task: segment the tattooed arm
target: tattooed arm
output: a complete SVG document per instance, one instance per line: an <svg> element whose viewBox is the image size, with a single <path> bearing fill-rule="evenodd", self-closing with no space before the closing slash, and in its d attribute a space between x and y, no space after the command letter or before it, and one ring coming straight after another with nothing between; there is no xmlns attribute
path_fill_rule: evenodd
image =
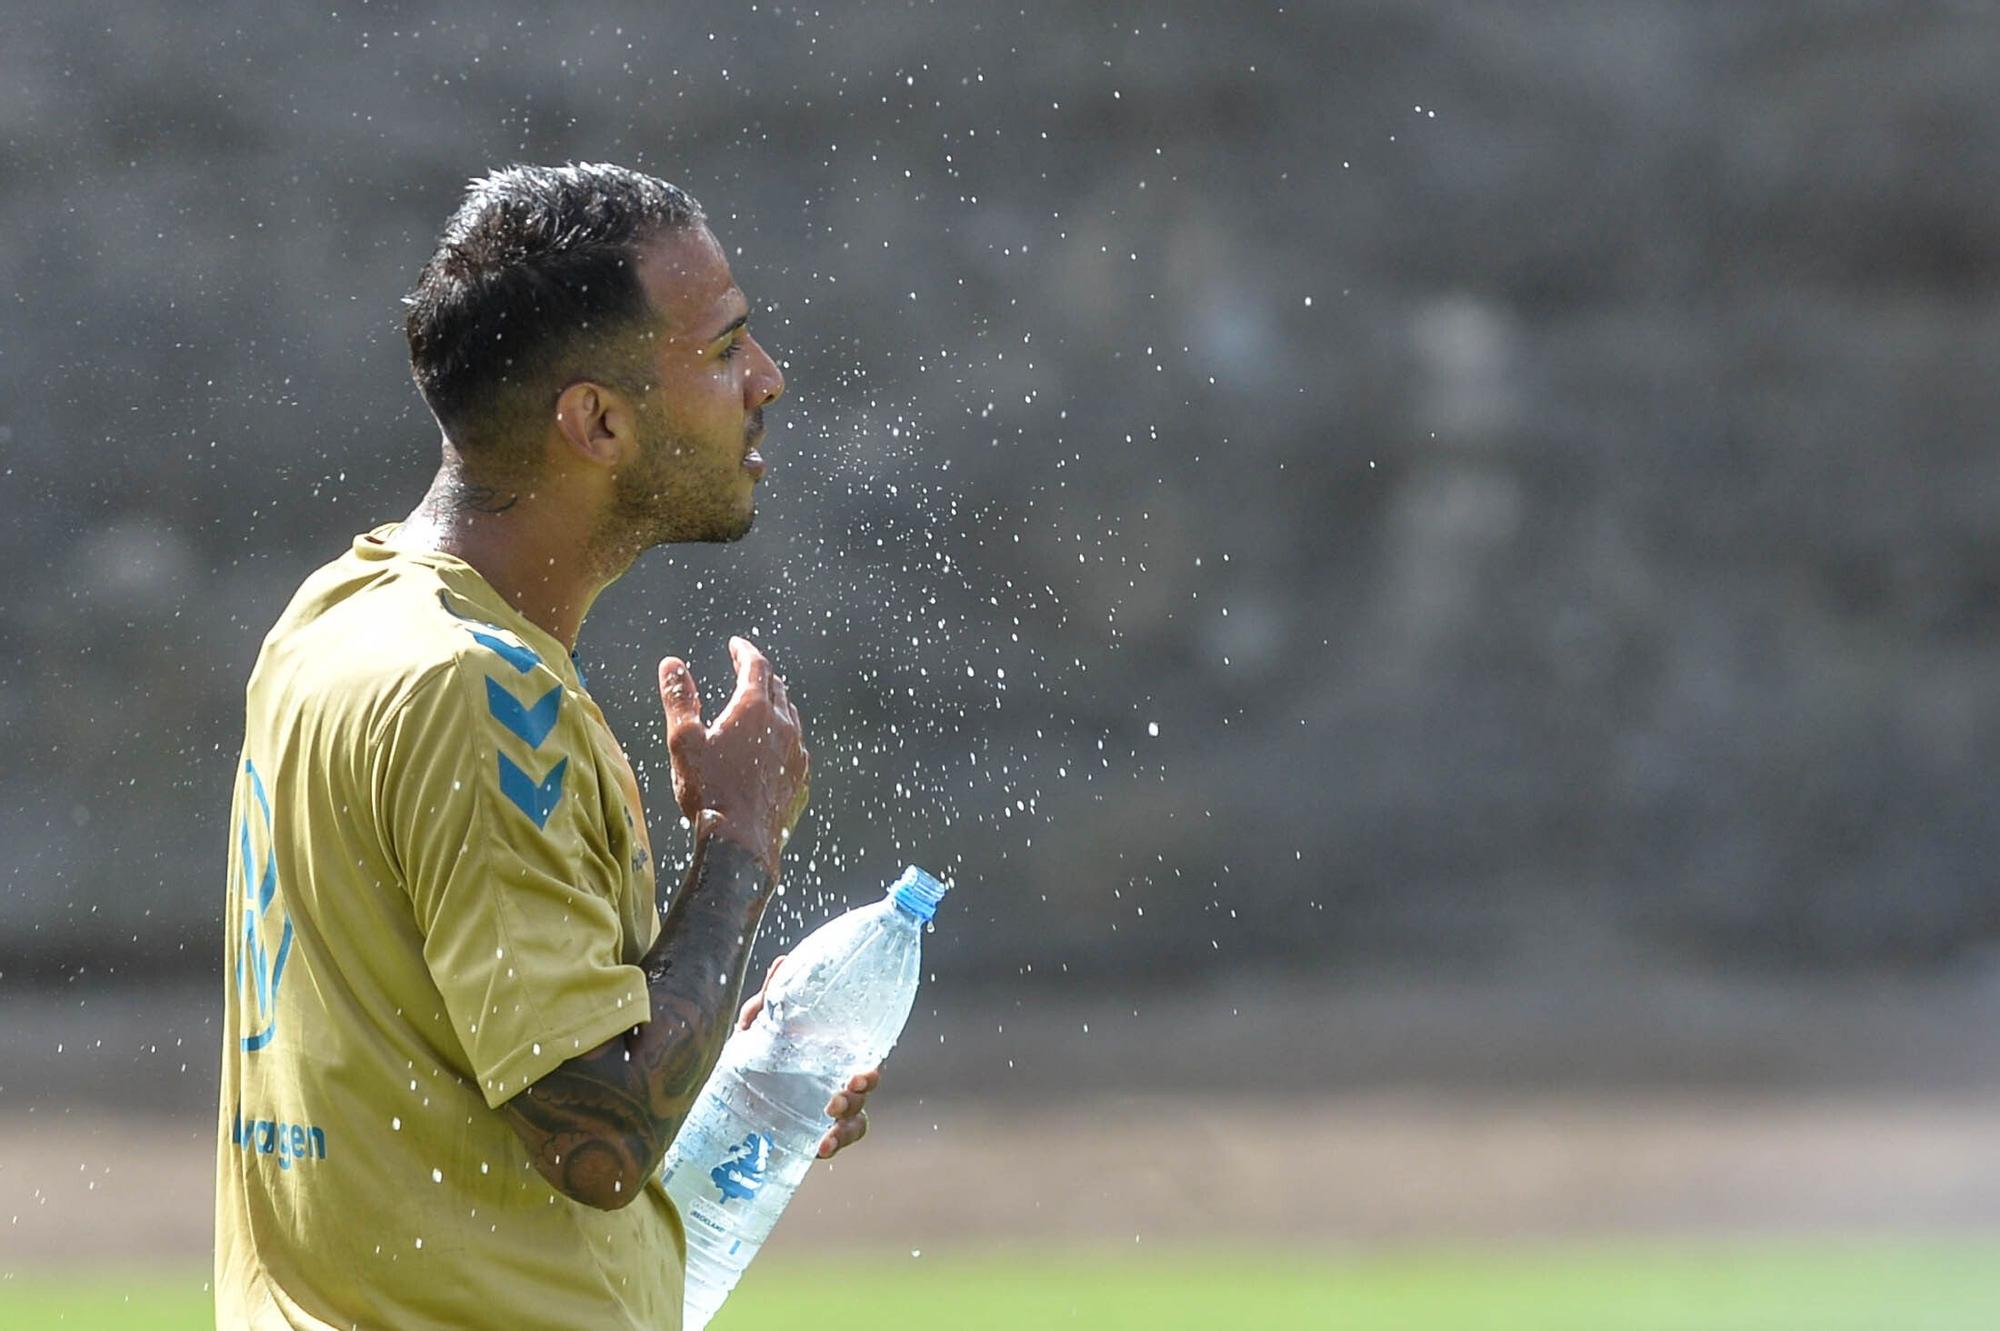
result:
<svg viewBox="0 0 2000 1331"><path fill-rule="evenodd" d="M648 982L651 1017L633 1031L559 1066L501 1107L544 1177L568 1198L613 1210L636 1198L681 1126L728 1036L759 922L777 880L781 851L808 798L808 762L799 715L763 655L745 639L729 642L737 673L737 689L712 726L703 723L696 684L683 662L670 656L661 662L660 683L677 804L697 830L690 873L665 915L657 942L641 963ZM854 1120L869 1086L838 1097L828 1112L848 1121L846 1135L830 1134L826 1154L860 1135Z"/></svg>
<svg viewBox="0 0 2000 1331"><path fill-rule="evenodd" d="M562 1194L590 1206L613 1210L632 1201L660 1163L711 1070L734 1021L752 945L775 879L756 854L717 829L723 819L708 810L697 824L693 858L686 880L665 915L658 941L641 963L647 977L652 1017L633 1031L566 1062L505 1103L500 1110L522 1138L538 1171Z"/></svg>

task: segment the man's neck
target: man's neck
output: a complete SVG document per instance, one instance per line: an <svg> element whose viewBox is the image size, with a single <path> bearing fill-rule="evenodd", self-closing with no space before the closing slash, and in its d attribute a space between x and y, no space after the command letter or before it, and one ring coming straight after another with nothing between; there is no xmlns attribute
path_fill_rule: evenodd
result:
<svg viewBox="0 0 2000 1331"><path fill-rule="evenodd" d="M555 487L537 494L474 483L450 465L440 469L427 494L399 529L394 543L413 549L434 549L464 560L521 614L573 652L584 616L609 579L601 576L591 549L590 533L556 501Z"/></svg>

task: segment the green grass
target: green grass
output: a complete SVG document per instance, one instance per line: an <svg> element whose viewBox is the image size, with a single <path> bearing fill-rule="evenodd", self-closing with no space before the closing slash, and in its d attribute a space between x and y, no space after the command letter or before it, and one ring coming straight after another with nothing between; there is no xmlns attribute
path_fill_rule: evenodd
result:
<svg viewBox="0 0 2000 1331"><path fill-rule="evenodd" d="M1041 1331L1065 1325L1109 1331L1231 1331L1242 1328L1348 1331L1987 1331L2000 1326L2000 1241L1575 1247L1480 1252L1261 1257L1180 1249L1167 1254L936 1256L882 1260L777 1261L758 1268L714 1323L714 1331L777 1331L806 1326L851 1326L876 1331ZM0 1328L147 1328L151 1331L191 1331L211 1325L204 1273L90 1272L0 1278Z"/></svg>

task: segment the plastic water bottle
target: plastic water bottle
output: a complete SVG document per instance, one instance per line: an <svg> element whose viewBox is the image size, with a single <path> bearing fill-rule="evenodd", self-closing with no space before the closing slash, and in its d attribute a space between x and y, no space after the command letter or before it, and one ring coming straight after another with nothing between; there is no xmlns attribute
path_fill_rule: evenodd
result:
<svg viewBox="0 0 2000 1331"><path fill-rule="evenodd" d="M764 1007L748 1029L733 1034L662 1164L662 1179L682 1219L686 1240L684 1331L702 1331L768 1236L813 1160L832 1120L823 1109L853 1075L875 1068L893 1047L911 1011L920 975L920 937L947 888L914 865L897 880L884 899L831 920L800 942L767 988Z"/></svg>

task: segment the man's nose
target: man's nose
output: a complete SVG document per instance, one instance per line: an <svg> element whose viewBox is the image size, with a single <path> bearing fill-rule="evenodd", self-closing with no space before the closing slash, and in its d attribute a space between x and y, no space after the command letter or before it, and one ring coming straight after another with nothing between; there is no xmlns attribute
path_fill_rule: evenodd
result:
<svg viewBox="0 0 2000 1331"><path fill-rule="evenodd" d="M758 363L748 381L748 390L753 408L760 408L777 400L784 392L784 378L772 358L753 340Z"/></svg>

